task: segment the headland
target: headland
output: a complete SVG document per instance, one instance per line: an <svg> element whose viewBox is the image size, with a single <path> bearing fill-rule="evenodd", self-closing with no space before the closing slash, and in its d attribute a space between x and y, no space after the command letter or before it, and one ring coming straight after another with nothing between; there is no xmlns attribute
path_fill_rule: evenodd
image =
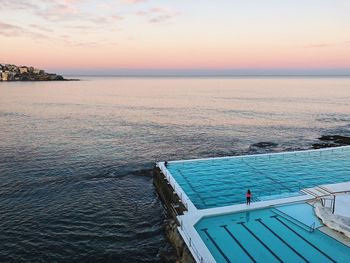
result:
<svg viewBox="0 0 350 263"><path fill-rule="evenodd" d="M57 74L52 73L48 73L41 69L35 68L31 66L18 66L11 64L1 64L0 62L0 81L76 81L79 79L66 79L62 76Z"/></svg>

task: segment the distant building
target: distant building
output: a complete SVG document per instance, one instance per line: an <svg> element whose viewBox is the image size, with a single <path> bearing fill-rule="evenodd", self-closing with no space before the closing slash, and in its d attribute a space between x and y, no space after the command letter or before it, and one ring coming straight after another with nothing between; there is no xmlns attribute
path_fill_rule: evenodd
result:
<svg viewBox="0 0 350 263"><path fill-rule="evenodd" d="M45 71L40 69L34 68L32 72L33 74L38 75L44 75L45 73Z"/></svg>
<svg viewBox="0 0 350 263"><path fill-rule="evenodd" d="M9 73L7 70L6 72L2 72L1 75L1 80L4 81L8 81L9 79Z"/></svg>
<svg viewBox="0 0 350 263"><path fill-rule="evenodd" d="M18 69L18 67L14 65L8 64L4 66L6 67L5 68L9 71L17 71Z"/></svg>
<svg viewBox="0 0 350 263"><path fill-rule="evenodd" d="M14 71L10 72L9 71L8 80L11 81L15 79L16 72L12 72Z"/></svg>
<svg viewBox="0 0 350 263"><path fill-rule="evenodd" d="M28 73L28 68L26 67L19 67L19 70L20 74Z"/></svg>

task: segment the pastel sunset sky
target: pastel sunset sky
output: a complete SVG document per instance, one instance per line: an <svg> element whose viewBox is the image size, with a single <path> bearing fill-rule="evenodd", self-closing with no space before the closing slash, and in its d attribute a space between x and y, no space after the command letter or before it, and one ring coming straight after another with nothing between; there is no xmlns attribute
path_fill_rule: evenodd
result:
<svg viewBox="0 0 350 263"><path fill-rule="evenodd" d="M0 0L0 63L11 63L21 65L31 65L47 69L73 72L129 69L182 69L218 70L237 69L327 69L350 70L350 0L191 0L28 0Z"/></svg>

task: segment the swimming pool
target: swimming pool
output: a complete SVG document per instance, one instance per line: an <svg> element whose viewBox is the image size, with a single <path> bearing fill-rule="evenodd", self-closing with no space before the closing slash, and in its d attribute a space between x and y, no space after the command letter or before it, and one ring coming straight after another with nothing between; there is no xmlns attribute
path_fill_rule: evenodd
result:
<svg viewBox="0 0 350 263"><path fill-rule="evenodd" d="M300 195L300 189L313 187L318 185L350 181L350 147L339 147L339 148L272 154L217 158L169 162L167 169L190 199L197 209L204 209L208 208L226 206L234 204L240 204L245 202L245 193L249 188L253 194L253 201L266 200Z"/></svg>
<svg viewBox="0 0 350 263"><path fill-rule="evenodd" d="M217 216L206 217L199 221L194 227L207 247L217 262L316 262L320 263L325 262L350 262L350 248L320 231L318 228L323 226L314 215L312 206L305 204L290 205L271 208Z"/></svg>

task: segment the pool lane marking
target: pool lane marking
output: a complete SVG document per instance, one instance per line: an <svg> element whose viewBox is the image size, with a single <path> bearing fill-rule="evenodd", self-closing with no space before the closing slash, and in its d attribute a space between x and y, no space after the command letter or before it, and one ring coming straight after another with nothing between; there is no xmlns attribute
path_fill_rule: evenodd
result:
<svg viewBox="0 0 350 263"><path fill-rule="evenodd" d="M227 227L227 225L221 225L223 226L219 226L221 227L225 229L225 230L231 237L233 239L252 261L255 263L257 262L253 257L244 247L239 241L230 231Z"/></svg>
<svg viewBox="0 0 350 263"><path fill-rule="evenodd" d="M202 229L201 229L207 236L214 245L221 255L223 256L227 263L231 263L230 259L229 259L221 249L216 242L211 236L208 232L208 229L206 228Z"/></svg>
<svg viewBox="0 0 350 263"><path fill-rule="evenodd" d="M306 262L311 262L308 260L296 250L282 238L273 230L263 222L262 223L262 219L256 219L254 220L258 222L267 229L276 237L287 246L296 254Z"/></svg>
<svg viewBox="0 0 350 263"><path fill-rule="evenodd" d="M238 222L237 224L243 225L241 226L244 227L255 239L269 251L278 261L282 263L283 262L281 258L277 256L278 255L274 253L260 238L250 229L246 226L244 222Z"/></svg>
<svg viewBox="0 0 350 263"><path fill-rule="evenodd" d="M302 239L314 248L319 252L329 259L330 261L335 262L336 262L335 260L328 255L313 244L302 236L281 220L277 217L277 214L276 216L272 216L270 217L274 218L283 225L298 236L299 237Z"/></svg>

